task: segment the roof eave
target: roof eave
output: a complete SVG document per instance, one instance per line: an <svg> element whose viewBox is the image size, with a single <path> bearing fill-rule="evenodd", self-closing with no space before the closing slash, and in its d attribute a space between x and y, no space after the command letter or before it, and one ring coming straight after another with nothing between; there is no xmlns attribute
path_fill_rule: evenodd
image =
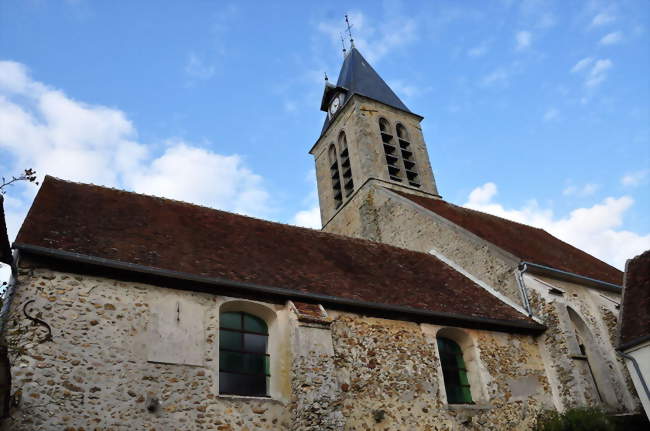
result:
<svg viewBox="0 0 650 431"><path fill-rule="evenodd" d="M531 334L540 334L547 328L535 322L516 321L464 315L455 313L438 312L404 306L362 301L335 296L306 292L290 289L229 280L217 277L211 277L151 267L147 266L44 247L21 243L14 243L14 247L22 253L63 261L78 263L118 270L215 286L224 286L250 293L258 293L292 299L322 303L324 305L336 306L354 309L369 310L407 316L416 321L430 321L453 326L466 327L503 332Z"/></svg>
<svg viewBox="0 0 650 431"><path fill-rule="evenodd" d="M525 267L527 271L536 274L549 276L553 278L576 283L604 291L621 294L622 290L622 286L573 273L561 270L552 267L525 261L520 262L521 267Z"/></svg>

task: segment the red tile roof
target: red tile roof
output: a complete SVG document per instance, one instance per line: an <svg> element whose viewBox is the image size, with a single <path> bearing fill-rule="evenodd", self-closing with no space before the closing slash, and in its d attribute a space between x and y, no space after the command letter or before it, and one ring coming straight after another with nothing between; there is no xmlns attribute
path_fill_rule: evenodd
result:
<svg viewBox="0 0 650 431"><path fill-rule="evenodd" d="M30 245L200 276L212 277L278 288L322 294L354 300L409 307L431 311L507 321L516 324L531 325L538 330L543 328L431 255L398 248L378 243L270 222L176 201L96 186L72 183L47 176L17 237L15 246Z"/></svg>
<svg viewBox="0 0 650 431"><path fill-rule="evenodd" d="M439 199L434 199L398 192L401 195L447 219L487 241L525 261L542 265L618 285L622 285L623 273L617 269L579 249L562 241L543 230L488 214L454 205Z"/></svg>
<svg viewBox="0 0 650 431"><path fill-rule="evenodd" d="M619 346L631 346L650 338L650 249L642 254L628 261L626 266L625 279L622 302L619 335Z"/></svg>

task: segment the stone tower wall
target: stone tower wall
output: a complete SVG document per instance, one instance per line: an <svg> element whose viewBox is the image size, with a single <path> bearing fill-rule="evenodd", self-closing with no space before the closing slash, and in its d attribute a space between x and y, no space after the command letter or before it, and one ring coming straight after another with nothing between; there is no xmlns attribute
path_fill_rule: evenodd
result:
<svg viewBox="0 0 650 431"><path fill-rule="evenodd" d="M324 226L341 210L336 208L334 202L328 150L331 144L336 144L341 130L346 133L355 191L362 187L368 180L375 179L432 195L437 195L437 189L418 117L355 94L345 105L327 131L318 141L311 152L315 159L317 182L322 222ZM420 187L410 187L407 181L400 183L390 179L378 122L382 116L390 122L393 132L396 124L401 123L407 128L410 142L419 175ZM343 198L343 206L350 199Z"/></svg>

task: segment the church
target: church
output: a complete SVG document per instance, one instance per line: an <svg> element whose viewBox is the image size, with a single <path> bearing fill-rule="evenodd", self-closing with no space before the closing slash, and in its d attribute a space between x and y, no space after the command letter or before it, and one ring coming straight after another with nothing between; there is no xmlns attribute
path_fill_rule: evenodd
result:
<svg viewBox="0 0 650 431"><path fill-rule="evenodd" d="M315 161L322 227L321 232L262 220L168 199L46 177L13 245L13 255L3 254L14 270L2 311L2 430L209 430L232 431L277 430L532 430L541 411L593 406L618 415L640 413L641 405L628 368L615 350L623 273L542 230L445 202L436 185L418 114L411 112L354 46L346 55L336 84L326 83L320 107L327 117L310 152Z"/></svg>

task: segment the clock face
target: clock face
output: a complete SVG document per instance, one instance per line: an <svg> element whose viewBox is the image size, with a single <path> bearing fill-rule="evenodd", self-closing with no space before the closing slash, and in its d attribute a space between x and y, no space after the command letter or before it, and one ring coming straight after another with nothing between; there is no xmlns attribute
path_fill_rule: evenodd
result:
<svg viewBox="0 0 650 431"><path fill-rule="evenodd" d="M338 95L331 101L329 111L331 115L332 115L336 113L340 106L340 101L341 97L342 96Z"/></svg>

